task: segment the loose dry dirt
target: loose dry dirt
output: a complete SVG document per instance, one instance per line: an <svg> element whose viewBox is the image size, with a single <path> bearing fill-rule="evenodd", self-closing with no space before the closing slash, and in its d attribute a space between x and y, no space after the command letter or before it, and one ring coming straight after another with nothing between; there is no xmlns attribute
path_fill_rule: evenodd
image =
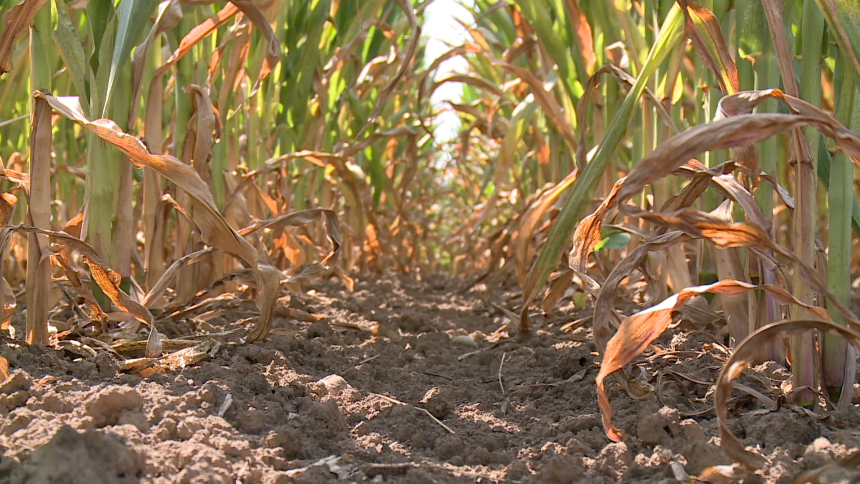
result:
<svg viewBox="0 0 860 484"><path fill-rule="evenodd" d="M671 378L671 370L701 381L713 381L725 356L709 333L687 329L683 323L655 343L667 353L642 359L627 373L655 386L660 372L662 409L655 396L636 402L607 379L616 425L628 434L624 443L612 443L604 436L596 402L596 355L587 322L563 326L589 314L567 307L537 320L538 328L527 338L508 335L504 313L484 300L514 307L501 288L492 294L461 291L462 282L438 277L424 278L389 277L358 282L352 294L331 282L308 296L294 297L292 305L326 316L317 324L277 320L275 334L262 344L226 344L212 359L180 371L147 376L117 373L118 365L106 352L89 361L44 347L2 344L0 354L9 360L12 375L0 388L0 483L245 483L400 482L404 483L529 482L551 483L676 482L668 460L674 459L690 475L730 461L720 448L714 413L688 418L711 404L713 387ZM804 470L819 468L860 448L860 414L853 407L823 421L784 407L775 412L762 411L764 404L739 392L732 427L747 445L758 446L771 462L761 474L747 476L742 482L790 482ZM750 371L739 381L768 394L788 373L772 363ZM860 473L838 468L822 482L859 482Z"/></svg>

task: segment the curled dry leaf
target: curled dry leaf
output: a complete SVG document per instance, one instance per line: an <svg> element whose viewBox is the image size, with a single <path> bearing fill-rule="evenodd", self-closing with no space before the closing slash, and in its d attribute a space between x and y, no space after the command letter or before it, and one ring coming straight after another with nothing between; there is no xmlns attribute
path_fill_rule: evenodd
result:
<svg viewBox="0 0 860 484"><path fill-rule="evenodd" d="M527 262L529 250L529 244L534 234L534 231L544 214L558 198L576 179L577 172L573 171L560 182L542 194L528 209L521 218L513 242L514 250L515 270L518 282L522 285L528 271Z"/></svg>
<svg viewBox="0 0 860 484"><path fill-rule="evenodd" d="M836 297L818 271L800 259L795 253L772 241L761 227L749 222L737 223L725 223L709 214L689 209L677 211L672 215L643 211L634 206L624 205L620 207L622 212L642 218L662 226L682 231L694 237L703 238L715 244L720 248L745 247L752 249L770 250L792 261L811 290L825 297L829 305L841 315L848 324L860 328L860 321L849 308ZM762 261L768 261L759 254Z"/></svg>
<svg viewBox="0 0 860 484"><path fill-rule="evenodd" d="M14 315L17 305L14 293L11 287L8 283L5 278L0 278L0 299L0 330L4 331L8 330L9 322L12 316Z"/></svg>
<svg viewBox="0 0 860 484"><path fill-rule="evenodd" d="M52 242L77 252L82 255L90 269L93 281L99 286L107 297L121 310L132 315L137 320L152 327L153 318L149 310L132 298L120 288L121 275L106 266L93 248L88 244L66 233L47 230L29 226L23 226L19 225L11 228L29 233L44 235Z"/></svg>
<svg viewBox="0 0 860 484"><path fill-rule="evenodd" d="M718 379L715 395L715 404L720 432L721 446L731 458L740 463L750 470L761 468L767 461L763 456L746 450L743 445L732 433L727 422L727 402L732 390L732 380L738 377L742 371L756 361L762 347L772 341L785 338L812 330L835 333L841 336L856 347L860 349L860 333L856 332L857 325L849 328L825 320L805 319L775 322L758 330L741 343L727 361Z"/></svg>
<svg viewBox="0 0 860 484"><path fill-rule="evenodd" d="M0 226L4 226L8 224L15 209L17 202L17 197L11 193L5 192L0 193Z"/></svg>
<svg viewBox="0 0 860 484"><path fill-rule="evenodd" d="M595 212L582 219L577 226L573 238L573 248L570 252L569 259L569 267L574 270L582 272L585 268L588 256L601 239L601 227L603 219L608 211L617 203L617 194L624 182L624 178L620 178L614 185L611 191L600 205Z"/></svg>
<svg viewBox="0 0 860 484"><path fill-rule="evenodd" d="M785 94L778 89L742 92L722 99L719 107L726 114L751 112L751 108L766 98L775 98L784 103L794 114L739 114L694 127L676 135L662 143L631 170L619 196L620 202L624 202L642 190L648 184L670 174L681 165L698 154L708 150L748 146L774 135L808 125L812 126L834 141L851 158L855 165L860 166L860 136L845 127L826 112L795 97Z"/></svg>
<svg viewBox="0 0 860 484"><path fill-rule="evenodd" d="M12 70L12 63L10 57L17 37L21 34L25 32L39 10L46 4L47 0L23 0L5 12L2 16L2 32L0 32L0 75Z"/></svg>
<svg viewBox="0 0 860 484"><path fill-rule="evenodd" d="M707 67L714 71L723 94L732 94L737 93L739 84L737 70L728 47L722 34L722 30L719 22L711 11L691 0L679 0L685 19L685 34L691 39L695 52Z"/></svg>
<svg viewBox="0 0 860 484"><path fill-rule="evenodd" d="M756 289L760 289L771 293L776 299L785 304L793 303L808 310L815 317L828 319L826 309L808 305L796 299L780 286L758 286L735 280L723 280L712 284L687 288L652 307L625 318L615 335L607 343L599 374L596 378L599 406L606 435L612 440L617 442L623 439L624 433L611 424L611 408L604 389L604 379L610 374L621 369L667 329L672 318L672 314L694 297L706 293L717 294L727 297L734 297Z"/></svg>

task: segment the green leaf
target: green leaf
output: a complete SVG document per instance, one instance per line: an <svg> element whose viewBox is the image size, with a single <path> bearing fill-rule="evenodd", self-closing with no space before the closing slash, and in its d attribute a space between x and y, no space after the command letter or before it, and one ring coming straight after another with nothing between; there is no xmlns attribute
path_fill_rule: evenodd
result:
<svg viewBox="0 0 860 484"><path fill-rule="evenodd" d="M121 0L117 11L118 21L117 33L110 67L110 71L102 114L104 117L111 99L114 84L120 69L129 61L132 48L139 43L140 38L157 3L153 0Z"/></svg>
<svg viewBox="0 0 860 484"><path fill-rule="evenodd" d="M835 39L847 62L860 77L860 12L856 0L816 0L819 7Z"/></svg>
<svg viewBox="0 0 860 484"><path fill-rule="evenodd" d="M87 23L91 30L90 35L93 56L92 54L90 58L90 62L93 72L97 73L100 61L98 53L100 52L101 43L110 20L115 16L115 9L112 0L89 0L86 5Z"/></svg>
<svg viewBox="0 0 860 484"><path fill-rule="evenodd" d="M625 136L627 128L635 113L635 109L650 77L670 51L680 45L678 41L683 33L684 18L680 9L676 4L669 13L651 50L641 72L612 121L592 160L573 184L570 193L551 230L534 266L530 269L523 286L523 317L521 323L521 329L528 329L528 307L553 270L557 266L564 248L570 239L578 221L583 202L589 200L596 184L605 171L616 148Z"/></svg>
<svg viewBox="0 0 860 484"><path fill-rule="evenodd" d="M603 239L594 247L594 251L598 251L604 249L614 249L619 250L625 248L631 239L631 235L627 232L615 231Z"/></svg>
<svg viewBox="0 0 860 484"><path fill-rule="evenodd" d="M577 81L576 67L570 52L563 39L553 28L551 20L553 16L551 6L541 0L517 0L516 3L522 13L534 28L542 44L546 47L547 51L557 65L562 82L569 97L577 100L583 93L582 85L585 81L584 79Z"/></svg>
<svg viewBox="0 0 860 484"><path fill-rule="evenodd" d="M58 48L61 56L70 73L79 97L83 100L82 105L85 114L89 116L89 95L87 85L90 78L89 68L86 61L86 54L80 41L75 27L71 20L63 0L54 0L57 16L57 22L53 34L53 41Z"/></svg>

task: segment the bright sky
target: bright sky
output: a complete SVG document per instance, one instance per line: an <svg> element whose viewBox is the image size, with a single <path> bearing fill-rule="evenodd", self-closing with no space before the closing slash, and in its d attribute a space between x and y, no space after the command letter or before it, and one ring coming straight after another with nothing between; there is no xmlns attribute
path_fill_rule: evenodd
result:
<svg viewBox="0 0 860 484"><path fill-rule="evenodd" d="M469 24L473 23L473 17L470 13L459 1L472 5L472 0L435 0L426 8L423 32L428 38L426 50L426 64L430 64L442 54L451 48L446 44L459 45L465 38L466 34L463 28L455 19L459 19ZM456 137L459 123L457 115L450 110L437 117L437 126L435 130L437 141L442 142L450 140ZM436 90L430 99L438 111L444 101L460 102L461 85L457 83L446 83ZM464 72L466 67L466 60L459 57L455 57L442 63L436 77L438 79L446 76L453 72Z"/></svg>

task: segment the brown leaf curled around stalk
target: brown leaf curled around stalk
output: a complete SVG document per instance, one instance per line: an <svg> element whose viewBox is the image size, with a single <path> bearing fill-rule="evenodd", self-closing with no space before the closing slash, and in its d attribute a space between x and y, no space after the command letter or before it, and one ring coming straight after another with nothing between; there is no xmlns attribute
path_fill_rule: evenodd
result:
<svg viewBox="0 0 860 484"><path fill-rule="evenodd" d="M14 314L17 306L13 290L6 280L5 278L0 278L0 299L0 330L5 331L8 329L9 323L11 318Z"/></svg>
<svg viewBox="0 0 860 484"><path fill-rule="evenodd" d="M672 319L672 314L694 297L706 293L716 294L728 297L734 297L758 289L771 293L776 299L785 304L792 303L807 309L813 315L820 318L828 318L826 310L805 304L796 299L780 286L758 286L735 280L723 280L712 284L687 288L652 307L639 312L624 319L615 335L607 343L600 370L596 380L598 395L598 402L606 435L612 440L617 442L623 439L624 433L611 424L611 408L604 387L604 379L612 373L621 369L634 358L643 352L645 348L665 331Z"/></svg>
<svg viewBox="0 0 860 484"><path fill-rule="evenodd" d="M5 192L0 193L0 226L4 226L8 224L15 209L17 202L17 197L11 193Z"/></svg>

